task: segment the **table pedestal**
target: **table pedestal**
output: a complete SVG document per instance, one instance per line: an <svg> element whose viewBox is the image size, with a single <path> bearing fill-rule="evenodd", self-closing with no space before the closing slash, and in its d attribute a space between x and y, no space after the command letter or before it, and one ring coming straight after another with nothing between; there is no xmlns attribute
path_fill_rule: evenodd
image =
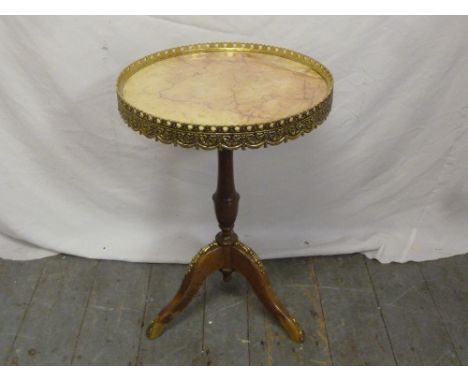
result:
<svg viewBox="0 0 468 382"><path fill-rule="evenodd" d="M188 305L207 277L216 270L222 271L224 281L229 281L232 271L238 271L247 279L257 296L268 310L277 318L292 340L302 342L304 338L304 334L300 326L287 310L275 294L273 290L262 263L254 251L246 245L239 241L237 235L233 230L238 208L239 195L236 191L234 182L233 161L233 150L220 149L218 153L218 178L217 189L213 196L216 215L221 230L216 236L216 240L202 248L194 257L188 267L186 274L178 291L174 297L160 312L147 329L147 338L154 339L160 335L167 324Z"/></svg>

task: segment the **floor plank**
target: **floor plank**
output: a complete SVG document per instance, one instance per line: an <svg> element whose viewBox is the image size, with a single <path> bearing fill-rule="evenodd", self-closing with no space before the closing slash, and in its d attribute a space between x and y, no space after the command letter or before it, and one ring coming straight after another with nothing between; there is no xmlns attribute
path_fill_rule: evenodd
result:
<svg viewBox="0 0 468 382"><path fill-rule="evenodd" d="M148 340L145 335L146 328L161 310L174 296L179 288L186 271L187 265L171 264L153 264L148 291L148 296L143 329L141 339L138 360L138 365L165 365L169 366L186 365L196 365L205 364L206 360L202 351L203 310L204 310L203 302L204 287L201 288L188 307L169 323L161 336L154 340Z"/></svg>
<svg viewBox="0 0 468 382"><path fill-rule="evenodd" d="M317 279L312 261L305 258L287 259L269 261L265 261L265 267L275 291L280 299L301 325L305 333L305 340L302 344L291 341L274 317L264 310L261 304L252 291L249 292L249 322L250 360L252 365L331 365L331 359L325 322L322 310Z"/></svg>
<svg viewBox="0 0 468 382"><path fill-rule="evenodd" d="M203 348L209 365L248 365L249 361L247 313L247 283L243 277L238 273L234 272L230 281L226 282L222 280L222 276L220 272L216 272L209 277L206 283L204 334Z"/></svg>
<svg viewBox="0 0 468 382"><path fill-rule="evenodd" d="M65 365L70 363L81 321L84 312L96 266L98 260L91 260L70 256L57 255L48 259L40 279L35 293L29 306L15 342L8 363L20 365Z"/></svg>
<svg viewBox="0 0 468 382"><path fill-rule="evenodd" d="M36 288L43 269L48 259L33 260L29 262L5 260L0 260L0 301L1 305L0 314L0 365L6 364L8 356L12 349L16 336Z"/></svg>
<svg viewBox="0 0 468 382"><path fill-rule="evenodd" d="M393 263L389 264L381 264L375 260L365 260L374 284L377 296L388 331L398 365L455 365L459 364L453 345L445 327L438 313L425 281L416 263L412 262L404 264Z"/></svg>
<svg viewBox="0 0 468 382"><path fill-rule="evenodd" d="M329 338L332 357L334 365L394 365L395 361L384 323L377 305L373 289L365 264L363 255L354 255L327 257L319 257L312 259L319 282L320 290Z"/></svg>
<svg viewBox="0 0 468 382"><path fill-rule="evenodd" d="M98 268L79 336L73 359L73 365L131 365L136 364L137 353L141 330L150 268L149 264L139 264L116 261L101 262Z"/></svg>
<svg viewBox="0 0 468 382"><path fill-rule="evenodd" d="M463 365L468 365L468 254L467 254L434 261L425 262L418 264L432 296L447 330L454 345L456 354Z"/></svg>

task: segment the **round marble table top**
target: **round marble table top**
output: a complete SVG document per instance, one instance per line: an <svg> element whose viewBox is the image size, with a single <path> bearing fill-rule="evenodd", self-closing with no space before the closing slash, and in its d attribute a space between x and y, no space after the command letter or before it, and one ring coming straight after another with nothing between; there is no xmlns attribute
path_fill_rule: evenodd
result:
<svg viewBox="0 0 468 382"><path fill-rule="evenodd" d="M245 133L257 130L259 126L269 128L287 122L293 116L306 117L310 111L331 97L333 80L330 73L321 64L306 56L285 49L255 44L237 44L230 43L227 47L223 45L205 44L183 47L157 53L140 60L129 66L119 77L117 88L119 99L124 105L119 105L120 109L124 108L148 121L161 124L166 127L186 128L187 133ZM128 116L124 117L131 126Z"/></svg>

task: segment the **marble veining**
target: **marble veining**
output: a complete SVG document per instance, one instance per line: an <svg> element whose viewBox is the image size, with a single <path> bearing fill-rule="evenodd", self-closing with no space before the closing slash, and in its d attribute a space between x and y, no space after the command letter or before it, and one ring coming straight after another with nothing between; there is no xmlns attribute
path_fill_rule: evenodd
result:
<svg viewBox="0 0 468 382"><path fill-rule="evenodd" d="M327 83L318 73L308 66L282 57L252 52L205 52L178 56L155 62L141 69L128 78L122 89L123 97L128 103L143 111L161 118L187 123L206 125L235 125L261 123L281 119L306 110L323 101L328 93Z"/></svg>

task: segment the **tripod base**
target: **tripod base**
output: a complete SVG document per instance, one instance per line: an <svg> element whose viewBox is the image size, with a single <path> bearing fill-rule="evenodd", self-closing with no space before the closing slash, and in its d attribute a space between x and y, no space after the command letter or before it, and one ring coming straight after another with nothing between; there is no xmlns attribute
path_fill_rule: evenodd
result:
<svg viewBox="0 0 468 382"><path fill-rule="evenodd" d="M304 333L300 326L287 310L275 294L273 290L262 263L254 251L246 245L237 240L232 243L224 245L215 241L202 248L195 256L189 265L181 286L174 297L160 312L147 329L147 335L148 339L154 339L161 335L166 325L188 305L207 277L212 273L218 270L222 272L224 281L229 281L231 273L235 271L240 272L245 277L256 294L267 310L276 317L291 339L301 343L304 339Z"/></svg>

